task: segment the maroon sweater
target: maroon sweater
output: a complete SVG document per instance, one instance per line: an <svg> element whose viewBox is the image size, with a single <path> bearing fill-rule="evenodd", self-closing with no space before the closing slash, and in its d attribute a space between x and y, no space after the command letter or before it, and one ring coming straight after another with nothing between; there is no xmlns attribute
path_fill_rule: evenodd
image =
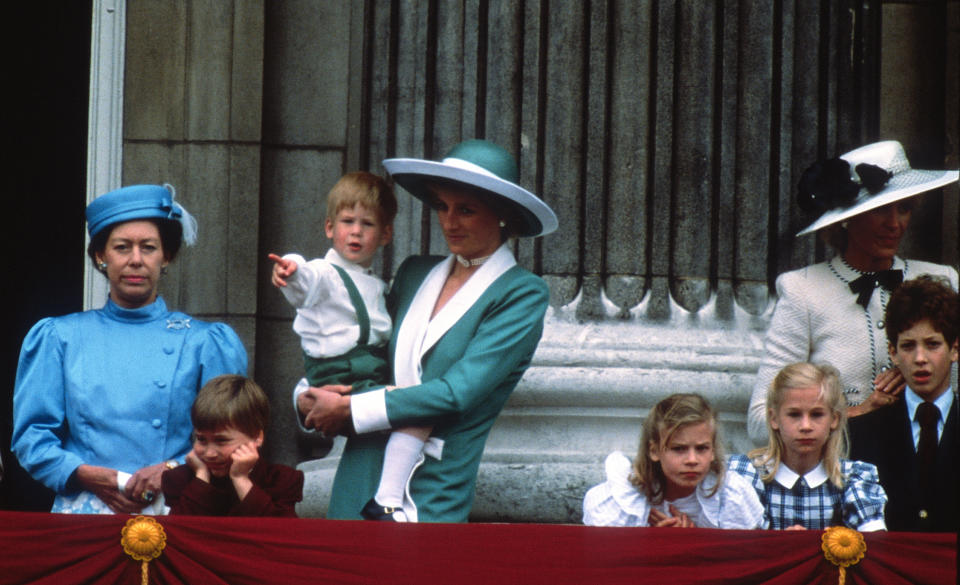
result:
<svg viewBox="0 0 960 585"><path fill-rule="evenodd" d="M260 459L251 471L250 476L253 486L245 498L240 501L229 477L212 477L210 484L197 479L192 469L186 464L164 472L162 476L162 490L171 515L242 516L277 516L296 517L295 506L302 498L304 474L300 471L284 465L266 463Z"/></svg>

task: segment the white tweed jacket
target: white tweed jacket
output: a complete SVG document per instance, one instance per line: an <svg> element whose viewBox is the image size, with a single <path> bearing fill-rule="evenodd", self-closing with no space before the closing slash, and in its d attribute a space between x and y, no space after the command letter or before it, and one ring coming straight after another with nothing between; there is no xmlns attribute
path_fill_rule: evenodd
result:
<svg viewBox="0 0 960 585"><path fill-rule="evenodd" d="M875 290L866 309L856 303L857 295L850 290L849 283L862 275L837 256L832 260L781 274L776 281L778 300L765 337L764 354L757 375L748 411L748 433L756 444L767 444L766 399L768 388L779 370L788 364L798 362L829 363L840 372L848 405L860 404L872 391L873 379L884 369L892 366L889 360L884 322L884 313L890 293L881 287ZM947 277L954 289L958 288L957 268L928 262L895 258L892 268L903 270L904 281L927 273Z"/></svg>

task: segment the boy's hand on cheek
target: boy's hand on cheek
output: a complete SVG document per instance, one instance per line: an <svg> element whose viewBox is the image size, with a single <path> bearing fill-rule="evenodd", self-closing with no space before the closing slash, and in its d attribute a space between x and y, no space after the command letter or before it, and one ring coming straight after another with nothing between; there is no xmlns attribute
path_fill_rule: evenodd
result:
<svg viewBox="0 0 960 585"><path fill-rule="evenodd" d="M195 452L191 450L186 456L186 462L190 468L194 471L196 478L209 484L210 480L210 473L208 468Z"/></svg>
<svg viewBox="0 0 960 585"><path fill-rule="evenodd" d="M259 455L257 446L255 442L251 441L240 445L231 455L232 461L229 473L231 478L247 477L259 459Z"/></svg>
<svg viewBox="0 0 960 585"><path fill-rule="evenodd" d="M238 497L242 502L254 485L248 475L259 459L259 455L257 446L255 442L251 441L240 445L231 455L232 461L229 474L235 488Z"/></svg>

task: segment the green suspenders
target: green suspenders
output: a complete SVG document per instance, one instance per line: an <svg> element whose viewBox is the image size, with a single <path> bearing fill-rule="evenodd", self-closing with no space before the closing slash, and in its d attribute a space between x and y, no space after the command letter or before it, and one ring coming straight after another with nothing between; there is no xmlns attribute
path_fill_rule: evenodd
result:
<svg viewBox="0 0 960 585"><path fill-rule="evenodd" d="M340 275L347 290L352 304L356 312L358 324L360 328L360 332L357 345L365 345L369 342L370 322L369 315L364 302L354 282L343 268L331 263Z"/></svg>

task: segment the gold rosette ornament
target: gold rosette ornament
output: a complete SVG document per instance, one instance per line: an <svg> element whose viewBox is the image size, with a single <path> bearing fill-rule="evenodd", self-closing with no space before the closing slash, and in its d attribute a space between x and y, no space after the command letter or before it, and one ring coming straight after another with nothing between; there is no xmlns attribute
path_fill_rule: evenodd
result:
<svg viewBox="0 0 960 585"><path fill-rule="evenodd" d="M867 548L862 534L855 530L841 526L834 526L826 529L821 539L822 543L821 547L827 560L839 567L839 585L844 585L846 567L858 563L864 556Z"/></svg>
<svg viewBox="0 0 960 585"><path fill-rule="evenodd" d="M166 535L162 526L152 517L139 516L129 519L121 532L121 544L125 553L135 560L141 561L142 585L148 585L148 563L161 555L166 543Z"/></svg>

